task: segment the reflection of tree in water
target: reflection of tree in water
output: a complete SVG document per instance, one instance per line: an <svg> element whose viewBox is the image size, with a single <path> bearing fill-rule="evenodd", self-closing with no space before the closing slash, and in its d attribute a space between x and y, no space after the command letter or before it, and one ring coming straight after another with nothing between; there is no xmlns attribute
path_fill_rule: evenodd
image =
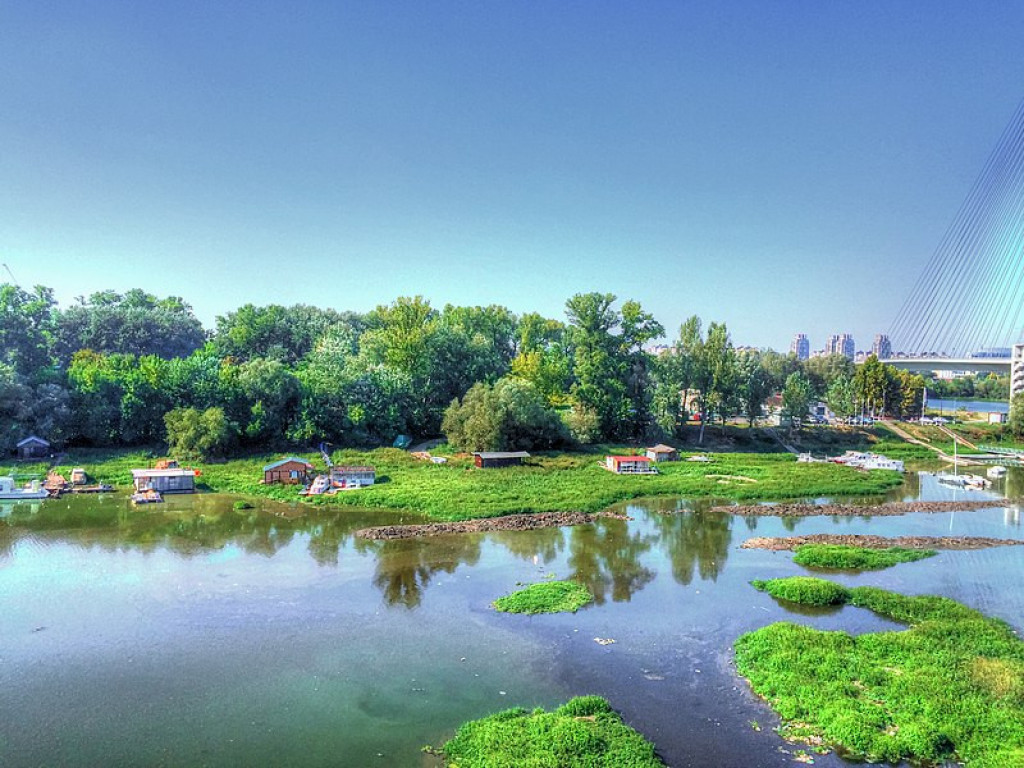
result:
<svg viewBox="0 0 1024 768"><path fill-rule="evenodd" d="M479 560L481 545L481 536L469 534L384 541L355 540L356 548L362 552L376 552L376 566L373 582L381 591L388 606L401 605L408 609L417 607L421 603L422 592L436 573L441 572L451 574L462 564L474 564Z"/></svg>
<svg viewBox="0 0 1024 768"><path fill-rule="evenodd" d="M726 561L732 536L733 515L708 512L687 512L676 515L658 515L651 517L660 532L660 539L672 565L673 578L682 585L690 584L696 571L702 580L716 580Z"/></svg>
<svg viewBox="0 0 1024 768"><path fill-rule="evenodd" d="M570 537L570 554L567 564L573 569L569 578L585 585L593 593L598 604L603 604L609 591L614 602L629 601L634 593L646 586L654 577L654 572L640 563L640 556L650 550L657 537L638 533L629 534L627 521L602 517L595 524L572 527Z"/></svg>
<svg viewBox="0 0 1024 768"><path fill-rule="evenodd" d="M488 533L489 539L494 542L503 546L510 554L523 560L531 561L535 558L544 563L550 563L564 550L566 538L562 528L553 527L536 529L527 531L496 531Z"/></svg>

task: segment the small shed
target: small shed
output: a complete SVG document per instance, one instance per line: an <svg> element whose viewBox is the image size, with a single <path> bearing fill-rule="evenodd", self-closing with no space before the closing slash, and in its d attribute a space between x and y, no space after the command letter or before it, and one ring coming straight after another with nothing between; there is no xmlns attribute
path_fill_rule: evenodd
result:
<svg viewBox="0 0 1024 768"><path fill-rule="evenodd" d="M677 449L667 445L661 444L657 445L646 449L646 456L656 462L667 461L678 461L680 457Z"/></svg>
<svg viewBox="0 0 1024 768"><path fill-rule="evenodd" d="M151 489L163 493L191 493L195 491L195 480L196 470L183 468L168 468L164 469L132 469L133 485L136 492L141 492Z"/></svg>
<svg viewBox="0 0 1024 768"><path fill-rule="evenodd" d="M606 469L614 472L618 474L656 474L652 459L646 456L606 456Z"/></svg>
<svg viewBox="0 0 1024 768"><path fill-rule="evenodd" d="M370 486L375 483L375 468L371 466L335 466L330 469L330 478L332 487L339 488L349 488Z"/></svg>
<svg viewBox="0 0 1024 768"><path fill-rule="evenodd" d="M34 435L30 435L16 444L17 454L19 458L24 459L45 457L49 455L50 451L50 443L44 439Z"/></svg>
<svg viewBox="0 0 1024 768"><path fill-rule="evenodd" d="M476 467L481 468L497 468L509 466L517 466L522 464L523 460L530 457L530 453L523 451L516 452L474 452L473 454Z"/></svg>
<svg viewBox="0 0 1024 768"><path fill-rule="evenodd" d="M308 474L313 471L313 465L309 462L299 458L292 456L281 459L263 467L264 475L264 484L280 483L285 484L305 484Z"/></svg>
<svg viewBox="0 0 1024 768"><path fill-rule="evenodd" d="M995 424L1002 424L1007 423L1007 418L1008 414L1000 412L990 412L988 415L988 423Z"/></svg>

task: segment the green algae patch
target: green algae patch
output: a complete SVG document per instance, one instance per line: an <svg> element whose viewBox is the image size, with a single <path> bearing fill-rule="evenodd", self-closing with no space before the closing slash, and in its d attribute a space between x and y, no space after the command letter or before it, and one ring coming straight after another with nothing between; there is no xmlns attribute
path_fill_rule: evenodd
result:
<svg viewBox="0 0 1024 768"><path fill-rule="evenodd" d="M581 607L593 601L595 596L583 585L572 581L553 581L534 584L493 601L495 609L501 612L530 614L568 612L575 612Z"/></svg>
<svg viewBox="0 0 1024 768"><path fill-rule="evenodd" d="M871 761L937 763L956 760L974 768L1024 765L1024 644L1006 623L987 617L953 600L931 596L911 597L871 587L842 588L848 595L847 602L909 626L906 630L852 635L845 632L827 632L787 622L777 623L741 636L734 645L737 670L749 681L753 691L767 700L784 721L780 732L789 739L832 748L850 758ZM783 580L764 581L778 591ZM790 590L788 600L799 596L803 590Z"/></svg>
<svg viewBox="0 0 1024 768"><path fill-rule="evenodd" d="M833 570L878 570L892 567L898 564L917 561L936 555L936 550L923 550L892 547L881 549L873 549L844 545L807 544L797 547L793 562L806 567Z"/></svg>
<svg viewBox="0 0 1024 768"><path fill-rule="evenodd" d="M604 699L596 696L576 697L551 713L538 708L531 712L521 708L510 709L484 718L463 724L441 750L449 768L664 768L664 763L656 756L654 746L623 722Z"/></svg>
<svg viewBox="0 0 1024 768"><path fill-rule="evenodd" d="M810 577L792 577L788 578L765 580L755 580L750 583L757 589L766 592L775 598L806 605L819 606L838 605L849 601L850 595L849 590L836 583L827 580Z"/></svg>

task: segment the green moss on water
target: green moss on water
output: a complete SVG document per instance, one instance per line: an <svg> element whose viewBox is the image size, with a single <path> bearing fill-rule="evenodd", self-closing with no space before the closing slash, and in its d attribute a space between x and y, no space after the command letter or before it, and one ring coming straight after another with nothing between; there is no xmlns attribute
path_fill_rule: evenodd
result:
<svg viewBox="0 0 1024 768"><path fill-rule="evenodd" d="M1024 644L1006 623L985 616L955 601L933 596L911 597L871 587L838 588L847 593L849 603L910 626L904 631L871 633L854 636L844 632L824 632L784 621L741 636L734 645L737 670L748 679L754 691L765 698L783 719L782 734L790 738L829 745L856 759L896 762L906 760L934 764L946 760L963 762L973 768L1024 765ZM776 592L789 579L768 581ZM803 590L789 590L790 600L799 596Z"/></svg>
<svg viewBox="0 0 1024 768"><path fill-rule="evenodd" d="M839 570L877 570L892 567L898 564L917 561L937 554L936 550L919 550L896 547L873 549L843 545L805 544L796 548L793 562L806 567Z"/></svg>
<svg viewBox="0 0 1024 768"><path fill-rule="evenodd" d="M534 584L493 601L495 609L501 612L531 614L565 612L575 612L581 607L593 601L594 597L587 588L577 582L567 581L551 581Z"/></svg>
<svg viewBox="0 0 1024 768"><path fill-rule="evenodd" d="M712 463L679 461L660 464L657 476L618 476L600 467L604 453L588 452L549 453L533 456L525 466L482 470L474 468L472 457L452 454L444 465L421 461L398 449L383 448L370 451L341 450L332 455L336 464L367 464L376 467L378 483L371 487L312 499L309 503L338 506L406 510L447 521L523 513L566 511L598 512L617 502L643 497L682 496L690 498L713 497L740 500L787 499L881 494L903 482L900 473L886 471L864 472L833 464L798 464L790 454L714 454ZM275 454L236 459L218 464L199 464L198 489L290 501L298 499L297 486L262 484L264 465L280 457ZM152 465L155 453L140 451L124 453L73 450L58 469L69 473L72 466L83 466L95 480L124 488L130 485L132 468ZM321 458L315 454L301 454L324 472ZM609 453L625 451L621 446L608 448Z"/></svg>
<svg viewBox="0 0 1024 768"><path fill-rule="evenodd" d="M792 577L783 579L761 580L751 581L752 586L759 590L764 591L776 598L806 605L821 606L842 604L849 600L849 590L831 581L810 577Z"/></svg>
<svg viewBox="0 0 1024 768"><path fill-rule="evenodd" d="M550 713L538 708L531 712L521 708L511 709L461 725L454 737L441 748L448 768L642 768L661 768L665 765L656 755L653 745L624 723L605 700L596 696L577 697Z"/></svg>

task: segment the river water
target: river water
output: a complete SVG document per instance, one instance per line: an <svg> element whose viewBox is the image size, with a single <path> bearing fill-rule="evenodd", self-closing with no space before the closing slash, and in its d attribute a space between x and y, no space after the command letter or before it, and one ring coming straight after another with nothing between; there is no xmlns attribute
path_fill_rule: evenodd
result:
<svg viewBox="0 0 1024 768"><path fill-rule="evenodd" d="M441 744L461 722L512 706L554 706L577 694L600 693L655 745L670 766L792 766L794 747L776 737L772 712L752 696L731 665L731 643L741 634L781 619L855 632L899 628L859 608L791 612L749 586L749 580L806 573L785 553L738 549L747 537L823 532L1024 537L1019 510L1000 508L888 518L746 518L709 513L708 505L665 499L620 506L631 520L606 519L576 528L466 535L374 543L353 538L358 527L417 520L386 513L312 510L268 503L236 513L231 498L209 495L173 498L156 509L134 509L118 494L0 506L0 764L7 766L436 766L421 747ZM949 596L1024 629L1024 549L1006 548L950 553L880 572L835 576L842 583ZM553 577L580 579L597 594L597 602L575 614L527 617L496 614L488 604L521 585ZM968 493L939 487L930 475L913 475L890 498L945 499ZM1014 470L990 495L1020 495L1024 478ZM846 765L832 755L814 758L816 765Z"/></svg>

